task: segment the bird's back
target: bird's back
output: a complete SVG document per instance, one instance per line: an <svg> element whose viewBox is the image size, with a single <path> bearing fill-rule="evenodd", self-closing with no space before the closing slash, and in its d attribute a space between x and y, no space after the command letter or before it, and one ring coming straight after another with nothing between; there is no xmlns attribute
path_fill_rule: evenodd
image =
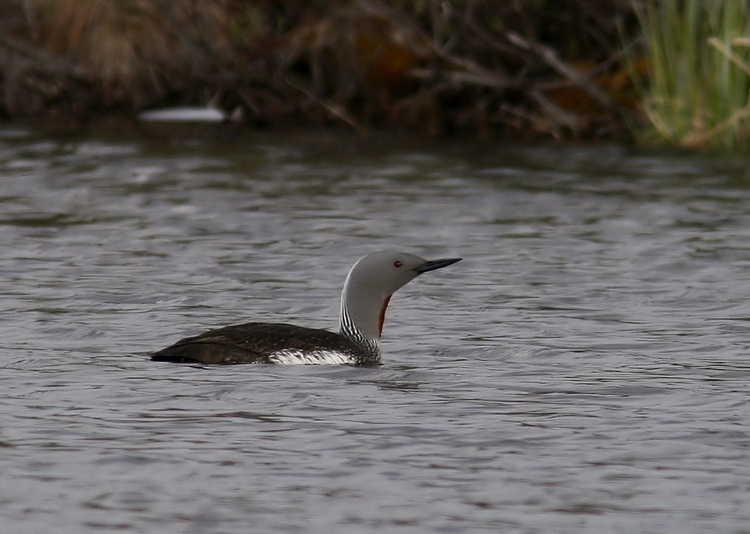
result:
<svg viewBox="0 0 750 534"><path fill-rule="evenodd" d="M151 359L155 361L214 364L263 363L364 363L362 351L352 342L339 334L325 330L308 328L279 323L248 323L211 330L196 336L182 339L173 345L152 354Z"/></svg>

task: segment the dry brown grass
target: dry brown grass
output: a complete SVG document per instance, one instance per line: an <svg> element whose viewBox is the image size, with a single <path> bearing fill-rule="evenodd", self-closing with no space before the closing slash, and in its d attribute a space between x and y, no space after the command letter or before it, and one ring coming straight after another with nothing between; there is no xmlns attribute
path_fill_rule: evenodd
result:
<svg viewBox="0 0 750 534"><path fill-rule="evenodd" d="M215 51L227 44L226 38L229 21L224 0L165 0L160 2L151 0L31 0L39 25L38 34L47 51L69 58L82 66L93 82L102 85L105 103L130 102L136 109L142 101L166 90L169 80L175 76L191 76L190 70L200 69L200 60L205 50Z"/></svg>

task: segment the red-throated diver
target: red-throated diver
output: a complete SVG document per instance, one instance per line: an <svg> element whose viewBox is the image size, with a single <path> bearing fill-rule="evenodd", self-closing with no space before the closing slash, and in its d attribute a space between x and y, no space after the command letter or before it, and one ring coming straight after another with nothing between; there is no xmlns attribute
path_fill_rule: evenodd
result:
<svg viewBox="0 0 750 534"><path fill-rule="evenodd" d="M215 364L260 363L341 364L376 365L380 363L379 341L381 336L386 309L393 293L422 273L442 268L458 262L461 258L442 259L429 261L414 255L400 252L384 251L369 253L354 264L345 281L341 298L340 333L285 324L269 323L250 323L215 329L196 336L183 339L171 346L154 353L150 359L157 361Z"/></svg>

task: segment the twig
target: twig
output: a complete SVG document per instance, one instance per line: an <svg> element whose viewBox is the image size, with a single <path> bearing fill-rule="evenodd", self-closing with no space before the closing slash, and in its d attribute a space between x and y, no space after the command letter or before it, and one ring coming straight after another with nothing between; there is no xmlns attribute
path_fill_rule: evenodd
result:
<svg viewBox="0 0 750 534"><path fill-rule="evenodd" d="M465 60L461 60L461 65L466 70L443 70L442 73L448 79L449 83L458 84L465 84L502 90L519 87L519 83L504 76L496 72L485 69L480 66ZM435 68L431 69L412 69L408 74L417 79L430 79L435 78Z"/></svg>
<svg viewBox="0 0 750 534"><path fill-rule="evenodd" d="M548 99L541 91L535 88L529 91L529 95L546 113L549 117L553 118L558 125L565 126L574 132L578 132L580 126L580 122L577 116L561 108Z"/></svg>
<svg viewBox="0 0 750 534"><path fill-rule="evenodd" d="M742 70L750 77L750 65L747 63L740 57L729 49L715 37L710 37L707 41L710 45L717 49L722 53L733 63ZM738 44L745 44L741 42Z"/></svg>
<svg viewBox="0 0 750 534"><path fill-rule="evenodd" d="M317 97L307 90L287 78L285 81L287 85L303 93L310 99L321 106L334 116L347 124L355 130L359 135L364 136L367 134L366 130L360 126L354 118L344 110L338 106L326 102Z"/></svg>
<svg viewBox="0 0 750 534"><path fill-rule="evenodd" d="M613 107L614 103L613 99L593 82L579 73L559 58L556 52L551 48L541 44L529 41L518 34L514 32L507 32L506 37L510 42L521 48L532 52L538 55L545 63L579 87L585 91L604 107Z"/></svg>

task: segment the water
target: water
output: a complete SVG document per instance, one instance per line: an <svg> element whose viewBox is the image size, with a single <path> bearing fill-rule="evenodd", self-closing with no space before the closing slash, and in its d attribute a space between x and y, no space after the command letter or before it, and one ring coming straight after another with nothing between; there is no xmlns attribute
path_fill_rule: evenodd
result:
<svg viewBox="0 0 750 534"><path fill-rule="evenodd" d="M8 127L0 132L0 333L0 517L3 533L155 532L214 533L275 532L738 533L750 531L750 196L744 168L697 156L647 153L616 147L523 147L350 139L332 134L235 136L218 129L170 134L152 131L61 138ZM463 256L463 262L417 279L394 296L385 325L383 367L243 366L209 368L151 363L145 354L205 328L251 320L289 321L314 327L335 328L340 287L351 263L368 251L399 247L431 258Z"/></svg>

